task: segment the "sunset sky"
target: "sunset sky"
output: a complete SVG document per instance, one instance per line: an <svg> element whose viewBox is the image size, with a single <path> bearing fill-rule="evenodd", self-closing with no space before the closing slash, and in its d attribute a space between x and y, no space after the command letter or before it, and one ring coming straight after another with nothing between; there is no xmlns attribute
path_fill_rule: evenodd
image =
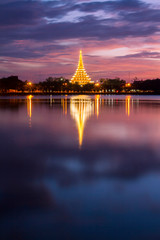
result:
<svg viewBox="0 0 160 240"><path fill-rule="evenodd" d="M63 76L70 79L74 73L76 69L78 61L79 50L82 48L84 64L87 72L94 81L103 77L109 78L119 77L128 81L138 77L139 79L154 78L160 77L160 0L97 0L32 0L0 0L0 77L6 77L12 75L18 75L20 79L36 82L44 80L50 76L56 77Z"/></svg>

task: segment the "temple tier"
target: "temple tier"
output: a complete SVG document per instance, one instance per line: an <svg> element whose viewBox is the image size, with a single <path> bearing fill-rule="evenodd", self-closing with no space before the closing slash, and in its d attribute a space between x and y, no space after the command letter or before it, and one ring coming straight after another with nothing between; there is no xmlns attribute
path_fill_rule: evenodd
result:
<svg viewBox="0 0 160 240"><path fill-rule="evenodd" d="M80 53L78 67L74 75L71 80L71 83L78 83L80 85L84 85L89 83L93 83L91 81L91 79L87 74L84 67L83 62L82 56L82 52L80 49Z"/></svg>

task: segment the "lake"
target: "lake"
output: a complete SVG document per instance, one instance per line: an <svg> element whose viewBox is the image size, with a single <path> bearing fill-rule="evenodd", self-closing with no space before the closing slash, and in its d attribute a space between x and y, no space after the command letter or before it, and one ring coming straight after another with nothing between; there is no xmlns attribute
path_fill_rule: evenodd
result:
<svg viewBox="0 0 160 240"><path fill-rule="evenodd" d="M127 239L132 240L142 239L140 240L160 239L160 126L160 96L124 96L112 95L102 96L98 95L92 96L35 96L30 95L14 97L0 97L0 210L0 240L57 240L61 239L68 240L106 240Z"/></svg>

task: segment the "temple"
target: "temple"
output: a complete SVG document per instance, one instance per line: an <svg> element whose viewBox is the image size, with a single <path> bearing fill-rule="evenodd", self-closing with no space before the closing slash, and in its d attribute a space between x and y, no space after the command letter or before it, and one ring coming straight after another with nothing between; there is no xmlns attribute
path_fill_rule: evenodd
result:
<svg viewBox="0 0 160 240"><path fill-rule="evenodd" d="M87 74L84 67L83 62L82 56L82 52L80 49L80 53L78 67L74 75L71 80L71 83L78 83L80 85L86 85L84 84L92 83L91 80L91 79Z"/></svg>

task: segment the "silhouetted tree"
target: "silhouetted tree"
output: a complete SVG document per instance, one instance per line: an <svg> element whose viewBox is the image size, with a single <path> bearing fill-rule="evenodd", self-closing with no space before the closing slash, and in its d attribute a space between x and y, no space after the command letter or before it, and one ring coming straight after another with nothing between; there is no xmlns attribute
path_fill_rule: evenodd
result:
<svg viewBox="0 0 160 240"><path fill-rule="evenodd" d="M11 76L7 78L4 78L0 79L0 88L2 92L6 92L11 89L14 90L16 90L23 91L25 86L25 82L22 81L18 79L18 76Z"/></svg>

